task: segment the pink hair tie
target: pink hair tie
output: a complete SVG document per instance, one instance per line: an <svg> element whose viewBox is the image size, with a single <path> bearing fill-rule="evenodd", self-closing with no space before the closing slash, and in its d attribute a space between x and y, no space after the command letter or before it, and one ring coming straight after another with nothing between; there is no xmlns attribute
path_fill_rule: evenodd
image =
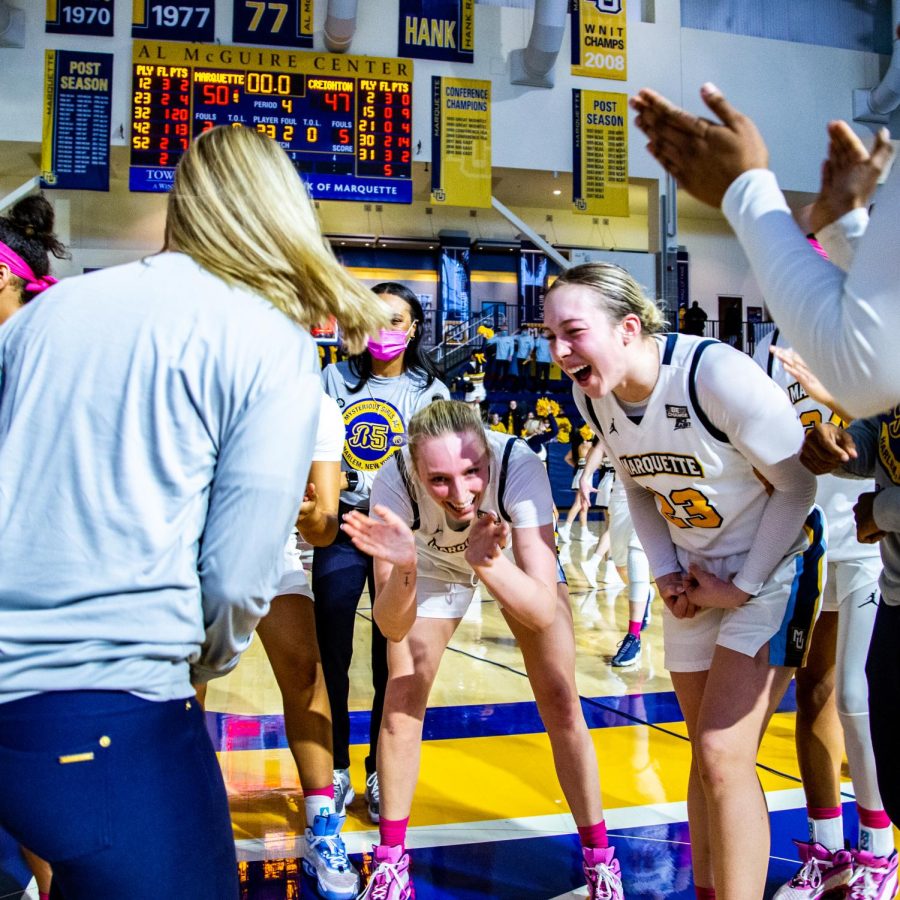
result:
<svg viewBox="0 0 900 900"><path fill-rule="evenodd" d="M813 236L807 236L807 241L818 254L825 260L829 260L828 254L817 239Z"/></svg>
<svg viewBox="0 0 900 900"><path fill-rule="evenodd" d="M52 276L48 275L41 278L26 283L24 287L25 292L37 294L42 292L53 285L58 283L58 279Z"/></svg>
<svg viewBox="0 0 900 900"><path fill-rule="evenodd" d="M16 253L5 243L0 240L0 264L5 264L13 274L25 281L24 292L35 294L40 293L57 283L57 279L49 275L39 278L24 259Z"/></svg>

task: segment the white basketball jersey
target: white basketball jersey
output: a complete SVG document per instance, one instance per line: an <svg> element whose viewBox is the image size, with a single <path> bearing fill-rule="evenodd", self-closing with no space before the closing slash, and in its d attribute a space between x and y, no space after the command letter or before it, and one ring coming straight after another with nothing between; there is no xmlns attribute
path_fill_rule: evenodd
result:
<svg viewBox="0 0 900 900"><path fill-rule="evenodd" d="M861 493L875 490L874 479L849 479L829 474L817 477L816 503L823 509L828 527L828 543L827 556L829 562L849 561L879 556L878 544L863 544L857 541L853 507ZM780 330L776 329L761 341L754 354L754 359L787 394L804 428L808 429L822 422L842 425L841 419L827 407L810 398L804 388L786 372L782 363L768 351L774 345L787 349L787 344L780 340Z"/></svg>
<svg viewBox="0 0 900 900"><path fill-rule="evenodd" d="M465 557L471 525L458 531L451 528L444 511L411 476L412 464L408 450L405 446L376 476L371 495L372 505L385 504L414 529L417 551L417 571L420 576L442 580L447 583L474 584L478 581ZM545 467L524 441L498 432L485 431L491 456L489 485L480 503L480 511L497 514L514 528L535 527L552 522L552 495ZM512 549L509 545L505 551L512 560Z"/></svg>
<svg viewBox="0 0 900 900"><path fill-rule="evenodd" d="M665 341L657 384L649 398L640 424L630 420L612 393L603 398L592 400L576 389L575 398L586 421L596 427L615 460L615 464L655 496L657 508L666 521L673 544L699 556L715 558L747 553L753 543L767 498L766 488L748 460L731 445L726 435L715 428L697 404L694 383L696 368L703 352L719 354L737 352L713 340L682 334L669 334L660 338Z"/></svg>

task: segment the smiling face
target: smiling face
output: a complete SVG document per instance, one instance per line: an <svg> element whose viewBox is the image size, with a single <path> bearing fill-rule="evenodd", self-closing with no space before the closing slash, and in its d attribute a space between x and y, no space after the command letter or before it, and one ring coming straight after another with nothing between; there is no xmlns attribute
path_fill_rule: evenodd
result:
<svg viewBox="0 0 900 900"><path fill-rule="evenodd" d="M416 468L420 481L431 498L442 507L451 523L466 524L475 520L480 505L489 483L489 454L482 435L469 432L451 432L422 440L416 451Z"/></svg>
<svg viewBox="0 0 900 900"><path fill-rule="evenodd" d="M564 284L551 290L545 299L545 327L553 358L563 371L577 383L587 396L596 399L607 395L625 381L628 371L628 358L626 352L634 327L626 320L638 318L630 315L622 323L614 323L599 304L595 289L581 284Z"/></svg>

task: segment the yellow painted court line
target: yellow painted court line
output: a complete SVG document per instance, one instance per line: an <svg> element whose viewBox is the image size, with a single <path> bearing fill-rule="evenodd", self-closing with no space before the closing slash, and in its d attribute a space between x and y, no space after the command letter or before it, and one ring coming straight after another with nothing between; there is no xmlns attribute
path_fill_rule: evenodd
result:
<svg viewBox="0 0 900 900"><path fill-rule="evenodd" d="M410 820L417 826L458 826L469 823L553 816L569 813L553 769L550 745L546 733L426 741L423 746L421 771ZM631 725L592 730L591 735L599 760L604 809L611 810L686 802L690 754L688 742L649 726ZM262 838L279 822L284 826L284 797L265 803L261 814L258 801L241 803L242 795L270 798L300 790L291 754L286 750L241 751L219 754L227 785L237 794L231 805L237 837ZM793 738L793 713L775 716L760 752L760 762L788 775L798 775ZM344 834L372 829L360 801L349 808ZM798 782L758 769L762 786L767 792L799 787ZM351 746L351 774L361 782L366 746ZM684 722L663 726L676 734L685 734ZM362 783L356 788L362 796Z"/></svg>

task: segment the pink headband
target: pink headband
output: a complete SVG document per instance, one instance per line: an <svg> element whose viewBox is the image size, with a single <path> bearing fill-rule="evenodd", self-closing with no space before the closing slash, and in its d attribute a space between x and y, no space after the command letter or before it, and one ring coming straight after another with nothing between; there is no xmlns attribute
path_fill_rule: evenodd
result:
<svg viewBox="0 0 900 900"><path fill-rule="evenodd" d="M25 281L24 290L27 293L37 294L42 292L57 282L57 279L49 275L38 278L25 260L17 254L4 242L0 241L0 263L8 266L13 274Z"/></svg>

